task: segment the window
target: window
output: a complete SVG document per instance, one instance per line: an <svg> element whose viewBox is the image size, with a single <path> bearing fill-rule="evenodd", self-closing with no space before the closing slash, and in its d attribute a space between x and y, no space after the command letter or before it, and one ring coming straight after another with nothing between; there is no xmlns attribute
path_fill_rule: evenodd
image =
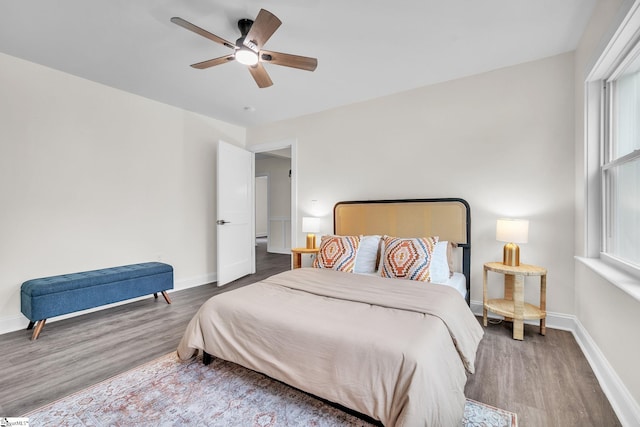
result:
<svg viewBox="0 0 640 427"><path fill-rule="evenodd" d="M601 145L602 219L602 234L601 249L604 258L623 264L640 271L640 44L637 44L614 69L612 73L604 80L603 127L604 131Z"/></svg>

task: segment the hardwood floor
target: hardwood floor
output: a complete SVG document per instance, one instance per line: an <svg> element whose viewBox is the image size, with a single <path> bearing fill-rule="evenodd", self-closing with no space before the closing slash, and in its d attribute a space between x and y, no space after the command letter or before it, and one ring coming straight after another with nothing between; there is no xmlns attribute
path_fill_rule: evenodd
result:
<svg viewBox="0 0 640 427"><path fill-rule="evenodd" d="M290 268L290 255L267 254L265 244L257 246L257 274L243 278L222 288L210 284L171 293L172 305L167 305L162 298L151 298L47 324L38 340L30 342L31 331L17 331L0 336L0 344L4 354L0 361L0 416L19 416L31 410L175 350L187 324L202 303L215 294L249 284ZM508 323L489 326L478 350L475 375L470 376L465 391L467 397L518 413L519 426L619 426L617 419L571 333L547 328L547 337L538 336L536 327L525 325L525 341L513 341Z"/></svg>
<svg viewBox="0 0 640 427"><path fill-rule="evenodd" d="M604 427L621 425L601 388L594 374L571 332L547 328L545 336L539 335L537 326L525 324L524 341L512 340L512 325L509 321L488 325L477 353L476 373L468 378L464 394L469 398L518 413L519 427L558 426L585 426ZM481 316L477 321L482 322Z"/></svg>

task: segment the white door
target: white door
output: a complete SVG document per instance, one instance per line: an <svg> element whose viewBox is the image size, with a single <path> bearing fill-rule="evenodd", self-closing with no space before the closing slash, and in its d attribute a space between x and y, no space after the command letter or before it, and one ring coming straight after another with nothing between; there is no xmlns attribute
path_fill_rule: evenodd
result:
<svg viewBox="0 0 640 427"><path fill-rule="evenodd" d="M254 256L255 246L253 215L253 153L219 140L217 158L217 279L218 286L224 285L239 278L254 272L255 268Z"/></svg>

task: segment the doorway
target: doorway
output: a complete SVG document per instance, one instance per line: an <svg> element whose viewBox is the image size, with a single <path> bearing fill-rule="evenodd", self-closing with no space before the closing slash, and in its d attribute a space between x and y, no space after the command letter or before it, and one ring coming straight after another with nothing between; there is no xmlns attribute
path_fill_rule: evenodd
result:
<svg viewBox="0 0 640 427"><path fill-rule="evenodd" d="M254 145L248 148L257 156L265 155L285 157L289 159L289 169L286 173L286 178L289 183L289 205L287 225L281 225L280 229L285 228L282 232L285 244L279 248L278 253L270 254L269 255L280 257L279 253L286 254L287 261L291 266L291 249L295 243L296 229L297 219L298 193L296 181L297 171L297 142L294 138L280 141ZM271 193L271 196L267 196L269 204L272 202L274 194ZM288 191L282 186L279 191L282 192ZM270 182L273 182L274 176L270 175ZM274 237L273 229L268 232ZM267 249L275 251L274 246ZM260 269L260 265L256 265L256 269Z"/></svg>
<svg viewBox="0 0 640 427"><path fill-rule="evenodd" d="M291 148L286 148L273 151L255 153L255 229L256 239L266 236L267 253L291 254L291 228L292 223L291 218L292 205L291 200Z"/></svg>
<svg viewBox="0 0 640 427"><path fill-rule="evenodd" d="M235 252L247 254L249 258L244 258L250 271L246 271L244 274L262 273L261 264L267 272L273 267L270 262L266 261L269 257L276 257L291 265L291 247L295 233L297 197L296 176L296 140L285 140L279 142L255 145L247 149L235 148L231 151L244 152L249 158L249 165L244 168L239 160L221 161L221 151L227 152L232 148L221 150L225 147L235 147L222 141L218 142L217 172L217 221L218 241L217 245L218 285L225 284L229 280L221 281L223 266L227 266L221 255ZM256 158L261 169L260 158L271 159L268 163L282 163L277 169L276 173L258 171L257 175L268 175L267 198L267 242L263 251L258 251L255 229L255 196ZM249 210L243 210L245 221L229 221L229 218L235 211L228 206L223 210L221 202L222 187L228 193L238 196L250 196L241 204ZM249 224L248 231L243 238L235 239L225 244L221 242L221 227L232 223L229 229ZM231 172L237 172L246 177L246 181L238 179ZM221 185L221 176L232 179L225 185ZM273 184L276 178L286 183L277 186ZM221 248L229 245L237 250L226 251ZM221 164L232 166L224 168L228 173L222 173ZM281 223L277 226L273 225L273 221ZM275 204L277 210L272 209Z"/></svg>

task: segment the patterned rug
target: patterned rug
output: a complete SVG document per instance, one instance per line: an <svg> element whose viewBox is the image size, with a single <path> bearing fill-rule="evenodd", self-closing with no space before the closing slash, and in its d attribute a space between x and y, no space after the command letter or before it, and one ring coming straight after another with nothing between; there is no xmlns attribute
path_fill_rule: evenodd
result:
<svg viewBox="0 0 640 427"><path fill-rule="evenodd" d="M184 362L179 361L175 353L171 353L26 414L30 426L184 426L188 425L209 426L253 426L257 427L276 426L373 426L367 422L289 386L235 364L216 359L207 367L202 364L201 359ZM477 427L517 427L516 414L467 399L465 414L461 425Z"/></svg>

